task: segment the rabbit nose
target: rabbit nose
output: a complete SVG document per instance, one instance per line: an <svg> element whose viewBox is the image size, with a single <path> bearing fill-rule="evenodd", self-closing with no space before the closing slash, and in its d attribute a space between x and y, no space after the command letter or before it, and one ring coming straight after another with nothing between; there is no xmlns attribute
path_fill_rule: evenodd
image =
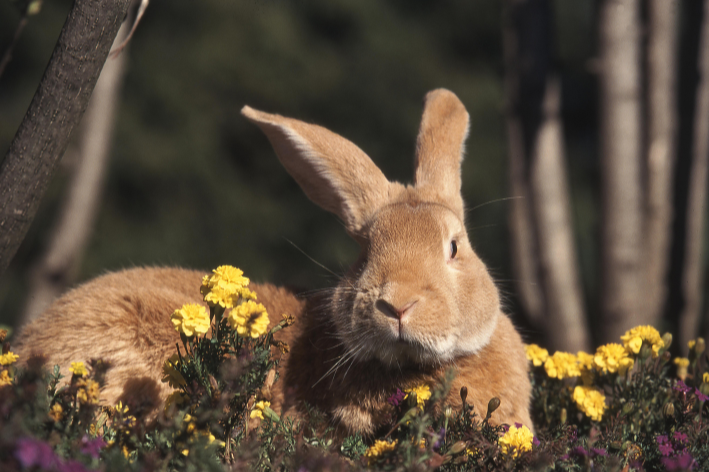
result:
<svg viewBox="0 0 709 472"><path fill-rule="evenodd" d="M397 308L389 302L381 299L376 302L375 306L387 316L397 319L400 321L409 313L418 300L407 303L399 308Z"/></svg>

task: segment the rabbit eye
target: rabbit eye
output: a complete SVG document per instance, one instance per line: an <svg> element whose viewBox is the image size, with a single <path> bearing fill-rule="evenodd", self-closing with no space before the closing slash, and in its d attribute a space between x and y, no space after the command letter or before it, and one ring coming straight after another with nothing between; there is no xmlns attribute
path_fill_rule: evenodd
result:
<svg viewBox="0 0 709 472"><path fill-rule="evenodd" d="M451 243L450 247L451 251L450 254L451 254L450 258L452 259L456 257L457 251L457 244L455 240L452 240Z"/></svg>

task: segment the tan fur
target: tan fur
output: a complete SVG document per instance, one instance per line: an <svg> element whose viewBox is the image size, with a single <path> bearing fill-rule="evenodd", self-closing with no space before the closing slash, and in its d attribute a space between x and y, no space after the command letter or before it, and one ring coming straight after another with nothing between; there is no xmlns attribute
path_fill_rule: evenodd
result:
<svg viewBox="0 0 709 472"><path fill-rule="evenodd" d="M276 324L283 313L296 315L296 325L277 334L291 346L291 353L282 360L281 379L271 388L272 406L285 414L298 416L306 402L328 413L341 430L372 434L392 410L385 400L397 389L435 382L452 365L458 373L447 401L459 407L461 386L468 387L468 400L484 416L488 400L497 395L502 403L491 419L500 423L520 422L532 427L529 412L530 387L523 344L509 319L501 312L498 292L487 270L470 245L465 228L460 169L469 116L460 101L448 90L436 90L427 95L417 143L415 183L412 187L388 181L366 154L349 141L321 127L243 107L242 113L265 131L282 163L314 202L339 216L363 250L360 258L332 291L302 301L286 290L269 285L253 286ZM111 404L123 396L125 386L155 382L161 400L169 391L160 381L162 363L173 351L178 338L168 316L185 302L202 303L198 290L202 273L185 269L130 269L100 277L62 296L41 318L24 328L19 337L18 353L25 358L33 351L46 354L50 364L59 364L65 372L70 362L102 357L113 363L102 397ZM451 240L456 242L457 252L453 258Z"/></svg>

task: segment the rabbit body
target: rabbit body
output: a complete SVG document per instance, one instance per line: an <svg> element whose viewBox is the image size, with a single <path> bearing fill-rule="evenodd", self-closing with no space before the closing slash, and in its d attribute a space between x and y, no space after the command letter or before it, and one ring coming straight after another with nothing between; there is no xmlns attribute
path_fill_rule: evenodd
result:
<svg viewBox="0 0 709 472"><path fill-rule="evenodd" d="M288 343L292 351L281 361L281 378L269 392L274 410L297 416L306 402L323 410L345 431L372 434L391 409L386 399L399 389L431 384L452 366L458 371L447 402L459 407L461 386L468 387L468 401L484 416L488 400L497 395L502 403L491 419L497 423L522 423L532 428L529 412L530 386L522 340L500 306L499 294L483 262L476 256L465 231L460 170L469 117L461 102L448 90L436 90L427 95L417 143L415 184L407 186L387 180L366 154L347 140L323 128L245 107L241 112L265 132L283 164L313 202L336 214L362 249L361 256L333 290L303 299L286 290L266 284L252 286L275 324L282 313L295 315L296 325L277 333L278 339ZM168 317L184 303L203 303L198 290L203 273L181 269L131 269L102 276L66 294L20 334L18 352L22 357L40 351L65 370L72 361L102 358L112 362L102 396L108 404L117 401L137 378L153 384L155 403L170 392L160 381L162 362L173 353L179 338Z"/></svg>

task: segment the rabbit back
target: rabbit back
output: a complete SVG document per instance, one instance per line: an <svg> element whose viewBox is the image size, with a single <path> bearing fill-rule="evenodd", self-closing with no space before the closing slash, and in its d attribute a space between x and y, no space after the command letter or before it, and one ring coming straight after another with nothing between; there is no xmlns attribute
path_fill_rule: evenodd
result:
<svg viewBox="0 0 709 472"><path fill-rule="evenodd" d="M170 320L172 312L187 303L205 304L198 290L205 272L178 268L134 268L104 275L77 287L56 300L40 317L22 328L13 349L25 361L35 355L45 356L47 366L59 365L62 375L70 377L69 367L72 362L85 362L91 359L100 359L112 364L106 375L106 384L101 391L101 402L111 406L126 396L139 397L147 410L159 407L172 390L167 384L161 382L163 362L175 352L180 339ZM267 284L252 284L252 288L271 315L271 327L280 321L280 314L299 315L302 303L290 291Z"/></svg>

